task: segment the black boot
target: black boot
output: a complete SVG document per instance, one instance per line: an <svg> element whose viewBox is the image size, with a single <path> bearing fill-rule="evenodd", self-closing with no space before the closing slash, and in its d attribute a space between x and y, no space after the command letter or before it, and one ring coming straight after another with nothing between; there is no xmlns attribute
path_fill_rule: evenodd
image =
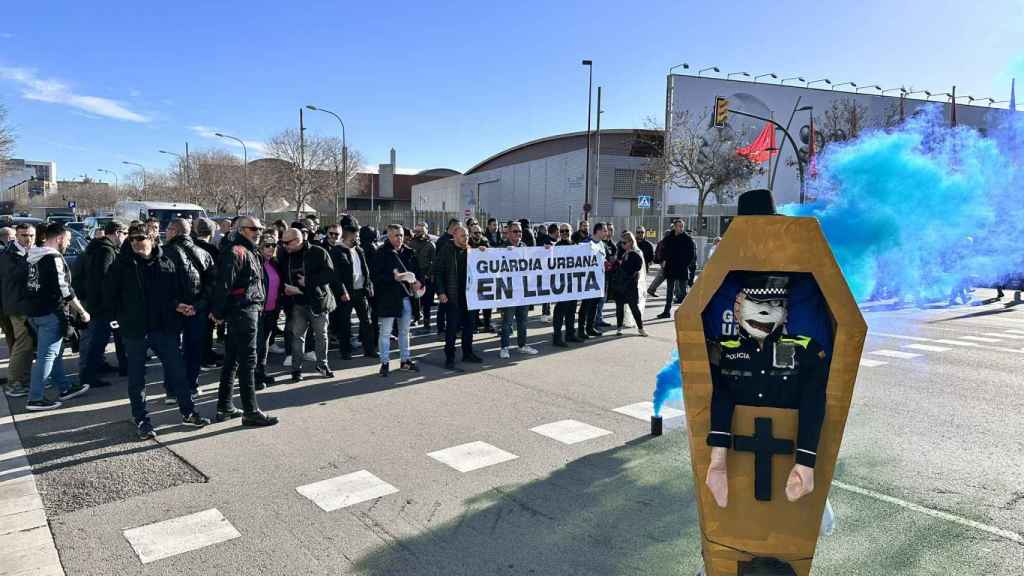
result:
<svg viewBox="0 0 1024 576"><path fill-rule="evenodd" d="M278 419L276 417L268 415L260 411L257 411L252 413L243 415L242 420L242 426L250 426L261 427L272 426L278 423Z"/></svg>

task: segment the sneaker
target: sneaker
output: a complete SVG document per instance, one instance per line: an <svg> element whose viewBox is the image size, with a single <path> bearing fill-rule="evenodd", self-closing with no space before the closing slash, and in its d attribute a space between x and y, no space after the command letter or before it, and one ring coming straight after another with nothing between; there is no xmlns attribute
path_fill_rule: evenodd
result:
<svg viewBox="0 0 1024 576"><path fill-rule="evenodd" d="M67 391L63 392L59 395L60 401L69 400L84 394L90 389L90 385L80 383L70 387Z"/></svg>
<svg viewBox="0 0 1024 576"><path fill-rule="evenodd" d="M266 389L267 385L265 380L258 377L254 380L254 391L260 391Z"/></svg>
<svg viewBox="0 0 1024 576"><path fill-rule="evenodd" d="M656 292L651 290L647 290L647 294L652 297L657 297L657 296Z"/></svg>
<svg viewBox="0 0 1024 576"><path fill-rule="evenodd" d="M643 329L639 329L638 331L638 335L642 337L647 337L649 336L647 332Z"/></svg>
<svg viewBox="0 0 1024 576"><path fill-rule="evenodd" d="M218 422L221 422L232 419L240 417L244 414L242 410L232 406L232 407L226 410L218 409L214 419Z"/></svg>
<svg viewBox="0 0 1024 576"><path fill-rule="evenodd" d="M309 361L316 361L317 359L315 351L309 351L304 354L304 360Z"/></svg>
<svg viewBox="0 0 1024 576"><path fill-rule="evenodd" d="M621 328L617 328L616 331L616 336L622 336L623 333Z"/></svg>
<svg viewBox="0 0 1024 576"><path fill-rule="evenodd" d="M670 318L670 314L668 313L662 313L657 316L656 315L656 319L666 319Z"/></svg>
<svg viewBox="0 0 1024 576"><path fill-rule="evenodd" d="M317 370L321 376L321 377L326 378L334 378L335 374L331 371L327 365L322 365L317 368Z"/></svg>
<svg viewBox="0 0 1024 576"><path fill-rule="evenodd" d="M275 417L271 416L259 411L252 413L243 415L242 420L242 426L248 426L261 427L272 426L278 423L279 420Z"/></svg>
<svg viewBox="0 0 1024 576"><path fill-rule="evenodd" d="M8 384L5 388L5 393L7 397L15 398L26 397L28 394L28 389L25 385L20 383L14 384Z"/></svg>
<svg viewBox="0 0 1024 576"><path fill-rule="evenodd" d="M387 377L389 374L389 363L382 363L380 366L379 372L379 376L382 377Z"/></svg>
<svg viewBox="0 0 1024 576"><path fill-rule="evenodd" d="M182 422L184 425L192 427L201 428L211 423L209 419L203 418L194 412L187 416L183 417Z"/></svg>
<svg viewBox="0 0 1024 576"><path fill-rule="evenodd" d="M293 356L289 355L284 358L282 365L285 367L291 367L293 363L292 361L292 357Z"/></svg>
<svg viewBox="0 0 1024 576"><path fill-rule="evenodd" d="M174 406L178 404L178 400L172 396L166 395L163 404L169 406Z"/></svg>
<svg viewBox="0 0 1024 576"><path fill-rule="evenodd" d="M291 379L292 383L297 383L302 381L302 373L299 371L293 371L291 374Z"/></svg>
<svg viewBox="0 0 1024 576"><path fill-rule="evenodd" d="M553 322L553 319L551 315L543 315L542 318L542 322L547 323L549 324Z"/></svg>
<svg viewBox="0 0 1024 576"><path fill-rule="evenodd" d="M501 348L499 354L500 358L503 359L509 359L510 357L509 349L507 348Z"/></svg>
<svg viewBox="0 0 1024 576"><path fill-rule="evenodd" d="M285 353L285 349L282 345L278 344L275 344L270 347L270 352L274 354L283 354Z"/></svg>
<svg viewBox="0 0 1024 576"><path fill-rule="evenodd" d="M535 355L539 353L538 350L528 345L518 347L518 352L522 354L529 355Z"/></svg>
<svg viewBox="0 0 1024 576"><path fill-rule="evenodd" d="M413 360L408 360L400 363L400 369L401 369L413 372L419 372L420 370L419 368Z"/></svg>
<svg viewBox="0 0 1024 576"><path fill-rule="evenodd" d="M139 439L146 440L155 439L157 435L152 425L149 421L143 421L137 424L137 430Z"/></svg>
<svg viewBox="0 0 1024 576"><path fill-rule="evenodd" d="M45 398L42 400L37 400L29 401L26 405L26 410L33 411L44 411L56 409L62 406L61 402L46 400Z"/></svg>

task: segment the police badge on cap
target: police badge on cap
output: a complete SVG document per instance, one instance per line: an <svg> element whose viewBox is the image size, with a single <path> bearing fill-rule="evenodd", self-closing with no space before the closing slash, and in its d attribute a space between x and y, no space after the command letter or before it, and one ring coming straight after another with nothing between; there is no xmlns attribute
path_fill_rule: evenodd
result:
<svg viewBox="0 0 1024 576"><path fill-rule="evenodd" d="M788 287L789 277L785 275L771 274L746 274L743 279L741 290L750 301L763 302L788 299L789 294L789 289Z"/></svg>

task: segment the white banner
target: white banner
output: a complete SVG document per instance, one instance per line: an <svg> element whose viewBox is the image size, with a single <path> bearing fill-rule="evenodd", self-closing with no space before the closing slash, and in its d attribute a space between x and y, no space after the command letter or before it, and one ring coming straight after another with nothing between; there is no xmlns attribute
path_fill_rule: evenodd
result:
<svg viewBox="0 0 1024 576"><path fill-rule="evenodd" d="M602 297L604 288L604 250L587 242L581 245L542 247L470 249L467 264L467 304L471 310L509 307Z"/></svg>

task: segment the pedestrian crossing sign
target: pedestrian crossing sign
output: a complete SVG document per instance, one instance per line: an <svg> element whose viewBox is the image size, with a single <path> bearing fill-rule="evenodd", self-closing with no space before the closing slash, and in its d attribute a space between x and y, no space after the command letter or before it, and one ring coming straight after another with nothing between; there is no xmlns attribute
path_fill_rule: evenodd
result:
<svg viewBox="0 0 1024 576"><path fill-rule="evenodd" d="M642 195L637 197L637 204L638 208L651 208L652 204L652 196L646 195Z"/></svg>

